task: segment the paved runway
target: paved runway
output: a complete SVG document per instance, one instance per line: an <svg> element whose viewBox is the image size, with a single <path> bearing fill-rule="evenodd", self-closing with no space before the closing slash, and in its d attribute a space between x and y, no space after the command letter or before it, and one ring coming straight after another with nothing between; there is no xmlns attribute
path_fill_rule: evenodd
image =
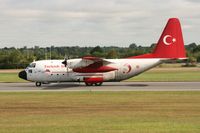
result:
<svg viewBox="0 0 200 133"><path fill-rule="evenodd" d="M89 87L84 85L86 84L82 83L55 83L42 85L41 87L35 87L35 83L0 83L0 92L7 91L200 91L200 82L106 82L108 83L103 83L103 85L101 86L91 86Z"/></svg>

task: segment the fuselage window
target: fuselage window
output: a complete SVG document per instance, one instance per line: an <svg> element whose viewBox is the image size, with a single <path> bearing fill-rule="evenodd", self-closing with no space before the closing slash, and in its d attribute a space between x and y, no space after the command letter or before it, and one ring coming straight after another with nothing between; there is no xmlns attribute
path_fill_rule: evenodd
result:
<svg viewBox="0 0 200 133"><path fill-rule="evenodd" d="M28 73L32 73L32 72L31 68L29 71L28 69Z"/></svg>
<svg viewBox="0 0 200 133"><path fill-rule="evenodd" d="M31 63L31 65L30 63L28 67L31 68L35 68L36 67L36 63Z"/></svg>

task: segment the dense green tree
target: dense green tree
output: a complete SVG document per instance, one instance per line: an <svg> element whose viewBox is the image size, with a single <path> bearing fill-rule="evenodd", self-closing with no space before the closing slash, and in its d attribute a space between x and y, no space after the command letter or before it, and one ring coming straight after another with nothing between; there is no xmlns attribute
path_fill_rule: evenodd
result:
<svg viewBox="0 0 200 133"><path fill-rule="evenodd" d="M134 43L129 45L129 47L115 47L117 46L102 47L98 46L94 47L81 47L77 46L69 47L57 47L53 46L45 48L40 47L36 46L32 48L23 47L17 49L13 47L9 48L5 47L6 48L0 48L0 68L25 68L28 64L34 60L53 59L62 59L66 56L70 58L76 58L85 56L89 55L106 58L126 58L132 56L134 56L151 52L153 48L154 48L156 44L152 44L150 47L138 46ZM187 54L189 58L188 62L191 64L193 63L200 62L200 46L195 43L191 43L191 44L185 46L187 51Z"/></svg>
<svg viewBox="0 0 200 133"><path fill-rule="evenodd" d="M99 46L97 46L93 48L90 52L91 56L92 55L95 53L103 53L103 51L101 47Z"/></svg>
<svg viewBox="0 0 200 133"><path fill-rule="evenodd" d="M199 53L200 51L200 45L196 46L196 47L192 49L192 53Z"/></svg>
<svg viewBox="0 0 200 133"><path fill-rule="evenodd" d="M134 43L133 43L129 45L129 48L133 49L137 49L137 45Z"/></svg>
<svg viewBox="0 0 200 133"><path fill-rule="evenodd" d="M185 48L189 51L190 51L194 50L197 46L197 44L195 43L190 43L190 44L185 46Z"/></svg>
<svg viewBox="0 0 200 133"><path fill-rule="evenodd" d="M118 58L118 54L116 50L113 49L107 53L106 58L110 58L113 59Z"/></svg>

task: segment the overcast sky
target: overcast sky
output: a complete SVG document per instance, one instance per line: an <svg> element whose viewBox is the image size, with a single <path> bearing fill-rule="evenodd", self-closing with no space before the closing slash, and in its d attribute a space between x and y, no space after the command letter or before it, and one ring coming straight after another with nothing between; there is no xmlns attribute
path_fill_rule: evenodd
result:
<svg viewBox="0 0 200 133"><path fill-rule="evenodd" d="M182 25L185 42L185 44L193 42L200 43L200 0L167 0L163 1L159 0L0 0L0 47L9 47L13 46L20 47L26 46L31 47L35 45L42 46L47 46L51 45L58 46L73 46L77 45L82 46L94 46L98 45L105 46L129 46L130 43L135 43L139 45L147 46L157 41L169 17L178 17L180 20Z"/></svg>

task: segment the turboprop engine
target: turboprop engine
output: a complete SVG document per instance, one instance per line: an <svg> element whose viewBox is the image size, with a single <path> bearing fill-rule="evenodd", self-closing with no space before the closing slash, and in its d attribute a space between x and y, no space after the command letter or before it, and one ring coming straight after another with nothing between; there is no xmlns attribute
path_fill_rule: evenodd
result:
<svg viewBox="0 0 200 133"><path fill-rule="evenodd" d="M93 61L89 60L85 61L77 59L67 60L66 59L61 63L65 65L65 67L67 67L71 69L73 69L82 68L90 65L94 63Z"/></svg>

